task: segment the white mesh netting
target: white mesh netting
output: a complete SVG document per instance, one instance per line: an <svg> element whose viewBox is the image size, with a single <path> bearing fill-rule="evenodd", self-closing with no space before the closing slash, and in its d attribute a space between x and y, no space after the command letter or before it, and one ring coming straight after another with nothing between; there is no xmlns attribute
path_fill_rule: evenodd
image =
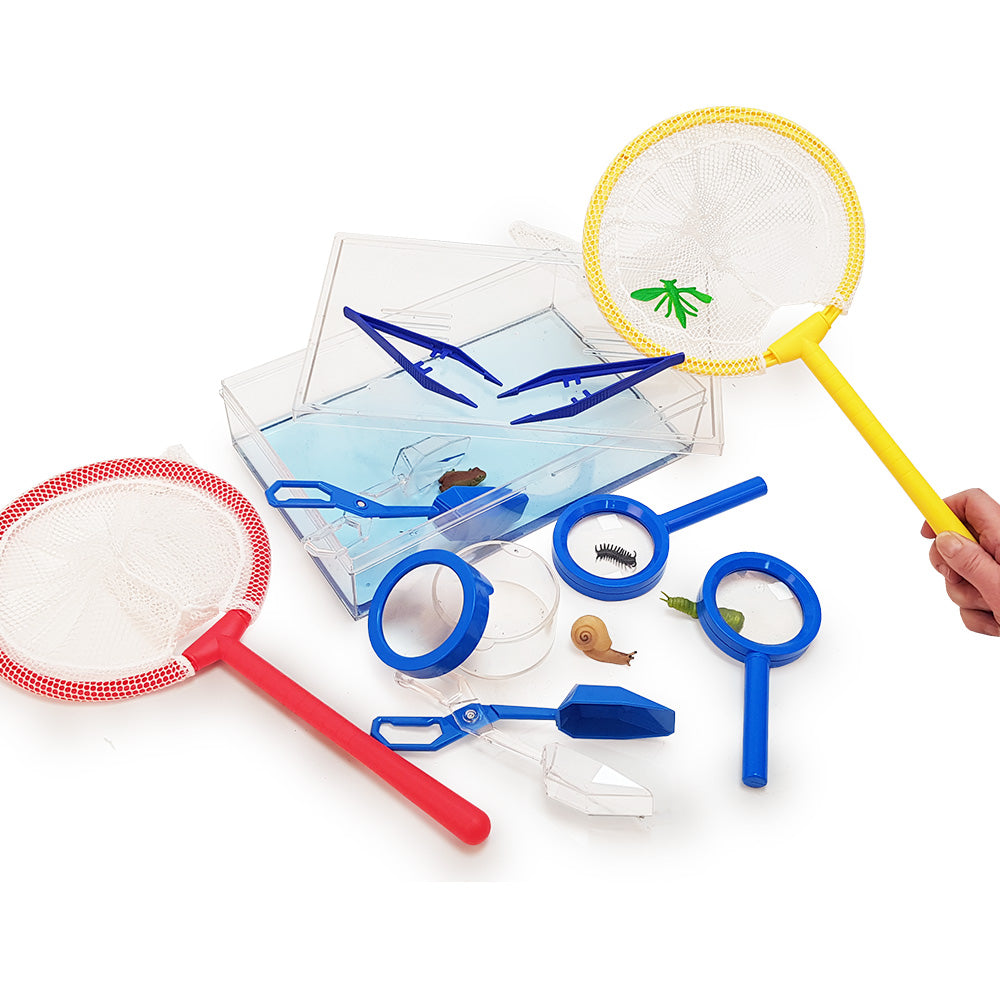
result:
<svg viewBox="0 0 1000 1000"><path fill-rule="evenodd" d="M714 374L737 374L763 368L763 331L778 307L807 304L847 309L856 274L843 295L844 276L861 265L857 243L861 214L845 204L843 184L853 197L853 189L837 164L841 190L831 173L798 141L759 125L723 120L684 128L654 141L618 174L612 167L595 194L595 203L604 202L595 231L586 232L601 277L593 291L606 314L617 308L613 323L646 353L686 352L690 369L703 368ZM678 288L693 287L713 297L708 305L688 297L699 313L688 317L686 329L654 301L636 301L631 292L656 286L663 280L675 280ZM725 366L742 358L751 361L728 371Z"/></svg>
<svg viewBox="0 0 1000 1000"><path fill-rule="evenodd" d="M0 669L20 685L57 697L122 697L173 682L192 671L178 656L179 645L227 610L242 608L254 615L263 596L267 566L266 539L248 502L223 482L193 467L152 460L134 460L135 470L127 463L106 463L103 469L136 474L107 478L68 475L34 490L0 517ZM188 482L147 473L179 472Z"/></svg>

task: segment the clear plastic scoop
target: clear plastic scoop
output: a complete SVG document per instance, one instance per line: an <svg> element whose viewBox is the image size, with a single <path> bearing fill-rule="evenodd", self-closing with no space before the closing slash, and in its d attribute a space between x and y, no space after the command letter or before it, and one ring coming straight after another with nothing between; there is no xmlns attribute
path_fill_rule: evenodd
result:
<svg viewBox="0 0 1000 1000"><path fill-rule="evenodd" d="M539 750L489 723L484 725L478 711L467 723L469 734L490 744L537 763L541 769L545 792L551 798L588 815L624 816L642 817L653 813L653 799L651 791L611 767L562 744L548 743ZM447 710L461 727L463 715L462 708L480 704L467 681L453 674L435 679L434 685L397 671L395 677L400 686L420 692Z"/></svg>

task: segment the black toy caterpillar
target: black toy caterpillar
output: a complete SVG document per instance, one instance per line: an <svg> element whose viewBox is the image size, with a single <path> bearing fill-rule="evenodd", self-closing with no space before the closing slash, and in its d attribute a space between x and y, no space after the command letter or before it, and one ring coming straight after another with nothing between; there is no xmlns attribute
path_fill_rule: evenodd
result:
<svg viewBox="0 0 1000 1000"><path fill-rule="evenodd" d="M630 551L619 545L605 543L595 546L596 560L608 560L630 569L635 569L637 565L636 555L635 551Z"/></svg>

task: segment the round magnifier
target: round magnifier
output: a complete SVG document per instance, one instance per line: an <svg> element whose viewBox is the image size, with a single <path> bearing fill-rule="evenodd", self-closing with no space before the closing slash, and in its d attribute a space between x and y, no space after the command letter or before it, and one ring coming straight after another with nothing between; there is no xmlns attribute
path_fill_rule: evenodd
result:
<svg viewBox="0 0 1000 1000"><path fill-rule="evenodd" d="M458 667L473 676L493 678L509 677L534 667L551 649L559 594L557 579L541 556L517 542L488 541L465 547L457 553L437 548L409 555L392 568L379 585L372 601L368 624L372 648L385 664L411 677L426 678L438 677Z"/></svg>
<svg viewBox="0 0 1000 1000"><path fill-rule="evenodd" d="M762 478L756 477L660 515L636 500L612 494L600 494L583 498L567 507L558 519L553 532L553 562L562 579L578 592L599 600L625 600L640 596L653 588L662 576L669 551L669 533L766 494L767 486Z"/></svg>
<svg viewBox="0 0 1000 1000"><path fill-rule="evenodd" d="M784 665L800 657L817 635L821 621L821 611L818 597L809 582L789 564L773 556L755 552L740 552L725 557L714 564L706 575L697 605L698 617L707 636L724 653L745 663L745 675L742 781L748 787L763 787L767 782L769 681L771 667ZM742 611L744 620L738 632L730 623L732 616L723 614L722 608Z"/></svg>
<svg viewBox="0 0 1000 1000"><path fill-rule="evenodd" d="M407 675L422 678L436 677L455 669L469 657L483 636L490 610L490 598L494 588L482 574L453 552L440 548L410 554L393 567L380 583L372 600L368 621L369 638L374 652L387 665ZM431 599L432 587L442 570L454 580L458 611L452 620L442 619Z"/></svg>

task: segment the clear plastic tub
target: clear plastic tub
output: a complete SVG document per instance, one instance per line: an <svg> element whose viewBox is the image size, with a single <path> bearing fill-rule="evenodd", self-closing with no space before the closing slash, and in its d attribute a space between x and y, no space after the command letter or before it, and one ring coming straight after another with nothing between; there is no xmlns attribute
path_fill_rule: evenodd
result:
<svg viewBox="0 0 1000 1000"><path fill-rule="evenodd" d="M552 368L639 357L607 324L591 297L579 253L342 235L335 240L308 347L224 381L222 391L235 448L265 488L277 479L320 480L391 505L432 504L443 472L479 467L487 473L484 485L495 489L497 506L523 499L516 522L498 533L495 518L483 514L490 500L428 520L367 520L327 510L282 510L282 515L355 619L365 616L380 580L407 555L430 548L456 550L479 540L515 540L553 520L567 504L591 492L617 490L634 479L692 453L720 454L722 447L721 395L714 380L670 369L572 418L512 426L511 419L570 402L571 397L602 388L610 376L579 386L550 385L504 399L475 372L403 344L412 361L430 362L434 378L476 401L471 408L426 391L342 314L346 306L460 347L511 387Z"/></svg>

